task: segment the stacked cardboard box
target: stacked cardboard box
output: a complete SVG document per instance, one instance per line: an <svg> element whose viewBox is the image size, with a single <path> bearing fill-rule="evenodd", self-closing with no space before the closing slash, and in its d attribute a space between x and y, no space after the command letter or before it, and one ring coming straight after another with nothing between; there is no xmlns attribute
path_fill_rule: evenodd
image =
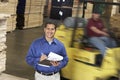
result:
<svg viewBox="0 0 120 80"><path fill-rule="evenodd" d="M11 31L15 30L15 24L16 26L15 20L16 14L15 16L16 12L16 9L18 0L9 0L9 2L7 3L2 3L2 6L0 6L0 13L9 14L13 16L7 20L8 24L7 22L7 31Z"/></svg>
<svg viewBox="0 0 120 80"><path fill-rule="evenodd" d="M40 26L43 24L43 19L44 7L46 3L46 0L26 0L25 11L24 15L25 19L24 22L25 20L24 24L24 28L28 28ZM16 26L16 22L17 24L16 20L17 16L16 12L17 10L18 0L8 0L10 1L6 4L4 5L6 6L0 6L0 13L12 14L11 15L11 17L7 20L8 22L7 27L7 31L11 31L15 30Z"/></svg>
<svg viewBox="0 0 120 80"><path fill-rule="evenodd" d="M111 16L110 22L112 30L114 31L116 37L120 39L120 14L116 14L116 15Z"/></svg>
<svg viewBox="0 0 120 80"><path fill-rule="evenodd" d="M116 14L118 11L119 13L119 6L113 5L112 4L112 9L111 14L112 16ZM120 3L120 0L113 0L114 3Z"/></svg>
<svg viewBox="0 0 120 80"><path fill-rule="evenodd" d="M8 15L4 14L0 14L0 73L4 71L6 67L6 53L5 49L7 48L6 43L6 36L7 22L6 17L8 17Z"/></svg>
<svg viewBox="0 0 120 80"><path fill-rule="evenodd" d="M77 5L75 4L74 3L72 10L72 17L76 17L76 14L78 17L82 16L82 11L83 9L82 10L83 6L81 3L78 8L78 3ZM78 13L79 14L77 14L77 13Z"/></svg>
<svg viewBox="0 0 120 80"><path fill-rule="evenodd" d="M44 9L46 2L46 0L26 0L25 13L25 27L23 28L28 28L40 26L43 24L43 17Z"/></svg>
<svg viewBox="0 0 120 80"><path fill-rule="evenodd" d="M79 0L74 0L73 8L72 8L72 17L76 17L76 15L79 17L82 17L83 14L83 3L80 3ZM90 3L87 3L86 9L85 9L85 18L90 18L91 17L91 13L92 13L92 7L93 7L93 4ZM78 3L79 3L79 6L78 6ZM78 12L78 15L77 15ZM77 12L77 11L79 11ZM78 10L79 9L79 10Z"/></svg>
<svg viewBox="0 0 120 80"><path fill-rule="evenodd" d="M7 3L3 3L3 4L0 8L0 13L15 14L16 12L17 1L18 2L17 0L9 0L9 2Z"/></svg>
<svg viewBox="0 0 120 80"><path fill-rule="evenodd" d="M10 32L15 30L16 26L16 14L11 14L11 17L7 19L7 23L8 21L7 26L7 32Z"/></svg>

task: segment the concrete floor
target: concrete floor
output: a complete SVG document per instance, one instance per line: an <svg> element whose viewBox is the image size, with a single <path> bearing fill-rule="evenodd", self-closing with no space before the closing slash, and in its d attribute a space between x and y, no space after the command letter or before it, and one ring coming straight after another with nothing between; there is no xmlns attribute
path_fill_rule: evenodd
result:
<svg viewBox="0 0 120 80"><path fill-rule="evenodd" d="M0 80L30 80L28 79L19 77L12 75L3 73L1 74L0 75Z"/></svg>
<svg viewBox="0 0 120 80"><path fill-rule="evenodd" d="M12 32L8 33L7 34L7 41L6 43L7 47L6 51L7 51L6 55L7 55L6 67L6 71L4 71L4 73L20 77L25 78L30 80L34 80L34 72L33 68L28 65L25 61L25 57L27 53L28 49L30 45L33 40L39 37L43 34L42 30L44 29L40 27L36 27L38 28L34 28L22 30L16 30Z"/></svg>

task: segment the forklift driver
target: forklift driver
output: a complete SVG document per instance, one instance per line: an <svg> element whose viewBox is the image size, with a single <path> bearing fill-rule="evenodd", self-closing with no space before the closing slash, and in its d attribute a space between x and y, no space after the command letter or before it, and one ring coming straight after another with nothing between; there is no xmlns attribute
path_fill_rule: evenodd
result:
<svg viewBox="0 0 120 80"><path fill-rule="evenodd" d="M108 48L112 48L117 46L115 40L112 39L108 33L108 31L104 26L102 20L100 18L101 13L100 15L100 13L96 11L97 12L93 12L92 15L92 16L88 21L88 23L86 27L87 28L86 32L87 30L87 35L89 38L89 42L95 47L100 50L101 55L102 57L105 56L106 50ZM100 61L101 64L102 60L102 58Z"/></svg>

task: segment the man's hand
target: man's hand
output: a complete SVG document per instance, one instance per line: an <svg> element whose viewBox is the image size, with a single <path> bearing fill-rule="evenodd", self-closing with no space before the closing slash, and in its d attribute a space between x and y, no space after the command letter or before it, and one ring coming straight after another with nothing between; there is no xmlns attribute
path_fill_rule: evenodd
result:
<svg viewBox="0 0 120 80"><path fill-rule="evenodd" d="M42 53L41 58L40 56L40 61L47 59L47 56L46 55Z"/></svg>
<svg viewBox="0 0 120 80"><path fill-rule="evenodd" d="M107 33L105 32L101 33L105 36L109 37L110 35Z"/></svg>
<svg viewBox="0 0 120 80"><path fill-rule="evenodd" d="M55 61L50 61L50 63L54 66L58 66L60 63L61 62Z"/></svg>

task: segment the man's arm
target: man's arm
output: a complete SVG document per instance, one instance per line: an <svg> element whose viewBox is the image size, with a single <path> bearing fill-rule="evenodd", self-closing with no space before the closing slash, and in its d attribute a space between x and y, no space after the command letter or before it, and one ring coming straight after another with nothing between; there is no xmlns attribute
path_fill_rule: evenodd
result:
<svg viewBox="0 0 120 80"><path fill-rule="evenodd" d="M35 56L35 50L33 46L33 42L30 47L26 56L26 62L30 65L34 67L35 67L40 60L40 57L39 56Z"/></svg>
<svg viewBox="0 0 120 80"><path fill-rule="evenodd" d="M108 36L110 35L103 30L104 31L102 31L93 26L90 28L90 29L96 33L99 34L106 36Z"/></svg>

